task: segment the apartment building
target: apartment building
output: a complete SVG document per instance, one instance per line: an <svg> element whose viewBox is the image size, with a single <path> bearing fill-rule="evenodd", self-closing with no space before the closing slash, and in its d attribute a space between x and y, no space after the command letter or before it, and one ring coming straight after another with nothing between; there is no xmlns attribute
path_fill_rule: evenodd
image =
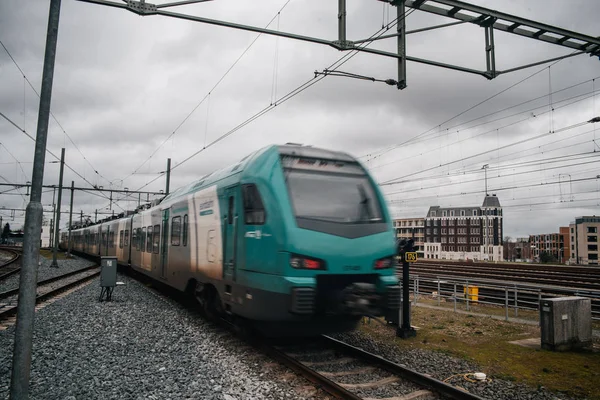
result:
<svg viewBox="0 0 600 400"><path fill-rule="evenodd" d="M571 264L594 265L598 265L598 257L599 237L598 233L600 228L600 217L594 216L585 216L576 218L574 222L570 224L569 228L570 240L570 257L569 261Z"/></svg>
<svg viewBox="0 0 600 400"><path fill-rule="evenodd" d="M425 218L403 218L403 219L394 219L394 226L397 238L412 239L414 240L415 251L417 252L419 258L424 258L423 248L424 250L425 224Z"/></svg>
<svg viewBox="0 0 600 400"><path fill-rule="evenodd" d="M429 259L503 261L503 220L502 209L498 197L494 194L485 196L482 206L478 206L443 208L438 206L431 206L425 219L425 231L424 258Z"/></svg>
<svg viewBox="0 0 600 400"><path fill-rule="evenodd" d="M569 227L560 227L558 233L553 233L530 235L529 240L534 261L540 261L540 254L545 253L551 254L559 263L566 263L570 258L570 242Z"/></svg>

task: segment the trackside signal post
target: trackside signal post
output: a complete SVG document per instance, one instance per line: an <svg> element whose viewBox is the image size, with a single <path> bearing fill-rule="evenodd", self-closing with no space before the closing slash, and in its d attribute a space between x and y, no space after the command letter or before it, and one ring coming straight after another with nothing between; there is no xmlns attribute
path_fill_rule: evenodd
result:
<svg viewBox="0 0 600 400"><path fill-rule="evenodd" d="M410 306L409 293L410 289L409 276L409 268L410 262L415 262L417 259L417 254L414 250L414 241L411 239L401 239L398 245L398 254L403 267L402 278L402 292L403 296L402 303L402 318L401 325L399 322L396 332L396 336L404 339L417 336L414 328L411 327L410 318Z"/></svg>

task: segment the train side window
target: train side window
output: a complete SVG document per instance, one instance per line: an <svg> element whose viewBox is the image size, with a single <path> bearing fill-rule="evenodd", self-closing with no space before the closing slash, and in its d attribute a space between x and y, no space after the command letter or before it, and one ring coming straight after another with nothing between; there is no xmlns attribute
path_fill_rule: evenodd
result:
<svg viewBox="0 0 600 400"><path fill-rule="evenodd" d="M178 216L172 218L171 237L171 245L174 246L180 246L181 226L181 218L182 217Z"/></svg>
<svg viewBox="0 0 600 400"><path fill-rule="evenodd" d="M265 210L258 188L253 184L243 185L244 220L245 224L250 225L263 225L265 222Z"/></svg>
<svg viewBox="0 0 600 400"><path fill-rule="evenodd" d="M146 251L150 253L152 253L152 236L153 228L152 226L148 226L147 228L146 245Z"/></svg>
<svg viewBox="0 0 600 400"><path fill-rule="evenodd" d="M114 231L111 231L109 235L109 242L107 247L108 247L112 248L116 246L114 246Z"/></svg>
<svg viewBox="0 0 600 400"><path fill-rule="evenodd" d="M129 246L129 230L125 230L124 233L124 246L127 247Z"/></svg>
<svg viewBox="0 0 600 400"><path fill-rule="evenodd" d="M123 248L123 238L124 234L123 230L120 230L119 235L119 248Z"/></svg>
<svg viewBox="0 0 600 400"><path fill-rule="evenodd" d="M183 242L183 246L187 246L188 238L188 216L189 215L185 214L183 220L183 236L182 240Z"/></svg>
<svg viewBox="0 0 600 400"><path fill-rule="evenodd" d="M146 246L145 248L146 240L146 227L143 227L142 229L142 233L140 237L140 248L142 252L145 252Z"/></svg>
<svg viewBox="0 0 600 400"><path fill-rule="evenodd" d="M160 225L154 225L153 238L153 253L159 254L160 236Z"/></svg>
<svg viewBox="0 0 600 400"><path fill-rule="evenodd" d="M140 229L138 228L134 228L136 229L132 229L132 243L135 247L136 250L139 251L138 231Z"/></svg>
<svg viewBox="0 0 600 400"><path fill-rule="evenodd" d="M228 218L228 224L230 224L230 226L233 222L234 204L234 200L233 196L231 196L229 197L228 208L228 215L227 220Z"/></svg>

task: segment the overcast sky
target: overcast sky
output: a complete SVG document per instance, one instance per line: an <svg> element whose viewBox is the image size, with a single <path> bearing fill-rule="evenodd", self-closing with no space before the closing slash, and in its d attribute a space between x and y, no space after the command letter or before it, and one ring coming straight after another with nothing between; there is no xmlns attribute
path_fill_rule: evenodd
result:
<svg viewBox="0 0 600 400"><path fill-rule="evenodd" d="M328 46L262 35L208 97L209 92L256 37L255 33L159 16L140 17L128 11L71 0L62 1L51 110L60 124L51 118L47 148L59 157L61 146L66 148L66 163L83 177L65 169L65 186L74 180L76 186L137 190L166 170L166 158L173 159L172 190L235 161L266 145L294 142L348 152L364 161L381 184L394 217L423 217L430 206L481 205L485 190L483 164L488 164L488 192L496 193L505 209L504 232L513 237L557 231L578 216L600 213L600 161L600 123L578 125L600 114L600 68L600 60L584 55L500 76L490 81L480 76L409 62L407 75L408 87L401 91L382 83L329 76L177 167L179 163L298 86L314 78L314 72L328 67L345 54ZM219 0L205 3L174 8L170 11L264 27L285 6L269 28L331 40L337 39L337 1L265 0L258 2ZM0 39L39 94L41 80L49 0L1 0L0 5ZM476 25L467 24L408 35L407 55L485 70L484 30ZM551 0L505 1L477 0L475 4L594 36L599 36L600 2L592 0L565 1ZM0 45L0 111L35 138L39 99L5 51ZM24 183L31 180L34 142L4 119L0 117L0 183ZM501 70L568 53L572 50L496 31L496 66ZM395 9L375 0L348 0L348 40L368 38L395 18ZM397 62L393 59L360 52L338 69L379 79L397 78ZM76 192L74 209L91 216L96 209L108 212L109 200L98 195ZM25 191L0 186L0 207L23 209L26 205ZM408 30L452 21L416 10L405 18ZM44 184L58 184L59 164L47 153ZM3 210L0 215L15 227L22 225L25 213ZM368 47L396 51L395 38L375 42ZM137 196L112 206L117 212L137 206ZM161 176L143 190L164 190L166 180ZM457 117L453 117L518 82L524 82ZM45 189L42 202L46 210L52 210L52 190ZM63 211L68 211L68 191L63 192Z"/></svg>

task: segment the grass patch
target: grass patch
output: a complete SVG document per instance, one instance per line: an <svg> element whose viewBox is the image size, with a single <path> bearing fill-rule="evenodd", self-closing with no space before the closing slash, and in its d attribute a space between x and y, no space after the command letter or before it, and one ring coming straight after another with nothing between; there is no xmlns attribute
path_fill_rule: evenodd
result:
<svg viewBox="0 0 600 400"><path fill-rule="evenodd" d="M436 351L474 362L492 379L503 379L526 384L534 388L543 386L548 389L574 396L600 400L600 354L596 352L555 352L523 347L508 342L516 340L540 337L539 326L513 323L488 317L483 317L450 313L448 311L414 307L412 311L412 324L418 328L417 337L404 340L395 337L395 328L375 323L361 325L360 329L381 341L392 343L402 349L419 348Z"/></svg>
<svg viewBox="0 0 600 400"><path fill-rule="evenodd" d="M45 258L47 259L51 259L53 258L53 254L52 250L45 249L41 249L40 251L40 255ZM57 260L61 260L70 259L73 257L67 258L65 252L57 251Z"/></svg>

